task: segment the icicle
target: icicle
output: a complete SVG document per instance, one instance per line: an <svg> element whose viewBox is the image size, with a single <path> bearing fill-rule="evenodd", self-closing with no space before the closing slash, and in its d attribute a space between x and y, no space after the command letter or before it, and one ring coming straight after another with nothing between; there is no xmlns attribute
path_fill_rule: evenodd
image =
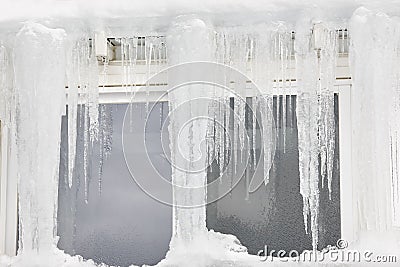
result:
<svg viewBox="0 0 400 267"><path fill-rule="evenodd" d="M126 64L127 51L126 53L127 47L127 43L126 38L120 38L119 40L121 45L120 49L121 67L122 79L121 84L124 89L125 87L125 92L127 92L127 87L128 83L126 69L127 62Z"/></svg>
<svg viewBox="0 0 400 267"><path fill-rule="evenodd" d="M280 68L280 75L281 83L280 81L281 88L280 92L282 95L282 117L281 124L283 144L283 150L285 154L286 138L286 96L285 79L286 81L285 72L285 67L286 69L285 62L285 38L284 33L280 33L279 36L279 49L278 54L279 52Z"/></svg>
<svg viewBox="0 0 400 267"><path fill-rule="evenodd" d="M264 175L264 184L267 185L269 181L269 174L271 166L272 166L275 152L275 139L276 135L274 133L273 128L275 124L274 122L273 111L272 112L273 97L267 95L265 96L260 96L259 101L260 110L261 116L262 135L263 157L263 163L264 165L263 169Z"/></svg>
<svg viewBox="0 0 400 267"><path fill-rule="evenodd" d="M319 202L319 190L318 186L319 180L318 157L319 152L318 129L318 78L317 57L314 51L310 50L310 45L311 37L307 25L302 25L296 33L296 43L295 43L297 55L296 64L298 88L299 92L297 98L296 108L298 132L299 161L300 181L300 192L303 197L303 211L305 228L307 229L308 225L307 216L311 214L311 229L313 250L316 250L318 243L318 224Z"/></svg>
<svg viewBox="0 0 400 267"><path fill-rule="evenodd" d="M146 105L145 103L146 115L149 111L149 105L150 91L150 87L149 80L151 76L151 72L152 60L154 52L154 43L153 45L154 38L152 37L145 37L147 38L143 39L145 43L145 48L144 46L145 52L145 56L146 76Z"/></svg>
<svg viewBox="0 0 400 267"><path fill-rule="evenodd" d="M396 190L392 184L392 177L396 177L397 173L391 173L390 158L390 138L395 144L399 113L396 107L399 100L398 88L394 85L399 81L395 79L399 66L399 45L400 41L399 22L381 13L372 12L364 8L359 8L353 15L350 24L351 44L349 53L352 71L353 86L351 92L351 109L361 111L351 113L352 124L358 126L352 128L352 162L356 163L352 169L353 194L359 209L359 221L364 223L356 226L358 231L371 230L379 233L391 231L394 225L399 225L399 218L394 216L394 207L400 203L393 203L392 195ZM395 160L397 148L392 151L392 156ZM392 164L395 170L396 163ZM393 247L389 244L386 248Z"/></svg>
<svg viewBox="0 0 400 267"><path fill-rule="evenodd" d="M220 146L219 144L220 149L219 154L220 152L219 159L219 166L220 172L219 174L220 178L222 177L225 165L225 151L226 147L225 142L225 137L224 118L224 102L222 98L219 98L218 101L219 110L218 115L219 113L219 118L217 127L220 129L219 132L220 138L219 136ZM222 182L222 179L219 180Z"/></svg>
<svg viewBox="0 0 400 267"><path fill-rule="evenodd" d="M61 118L65 111L65 80L66 68L65 31L60 29L51 29L37 23L29 22L23 24L22 28L16 36L14 52L14 64L15 82L18 117L16 123L16 139L17 155L19 216L21 248L25 253L44 251L53 251L57 241L54 220L54 215L57 211L58 174L59 160L60 155L59 148L61 129Z"/></svg>
<svg viewBox="0 0 400 267"><path fill-rule="evenodd" d="M68 178L68 184L70 188L72 187L73 177L75 165L76 155L77 126L78 106L78 99L79 77L81 49L79 40L73 46L69 58L67 71L68 87L68 97L67 101L68 107L68 170L67 174Z"/></svg>
<svg viewBox="0 0 400 267"><path fill-rule="evenodd" d="M11 126L12 114L12 110L14 107L14 90L12 84L12 62L11 57L7 48L0 42L0 113L1 127L5 128L9 128Z"/></svg>
<svg viewBox="0 0 400 267"><path fill-rule="evenodd" d="M276 36L277 35L265 29L256 39L253 60L254 71L253 72L254 80L258 88L258 96L252 100L255 111L255 121L257 121L257 105L259 109L260 119L261 140L262 150L264 185L268 184L270 178L269 176L270 168L272 167L275 153L276 138L275 123L273 112L273 103L274 99L273 94L274 79L276 79L277 69L275 68L277 65L276 46ZM255 163L257 158L252 158ZM253 125L254 130L255 125Z"/></svg>
<svg viewBox="0 0 400 267"><path fill-rule="evenodd" d="M320 145L321 167L321 176L327 180L329 195L331 199L333 164L335 144L335 132L334 109L334 84L336 77L336 65L338 53L337 52L337 39L338 35L337 31L330 31L326 28L323 32L319 32L322 46L319 51L319 74L320 80L319 101L319 137Z"/></svg>
<svg viewBox="0 0 400 267"><path fill-rule="evenodd" d="M131 41L130 45L129 62L132 74L129 80L130 87L130 99L133 100L136 93L136 86L137 80L135 74L138 58L138 45L139 39L138 37L134 37ZM134 123L133 122L134 104L130 102L129 107L130 111L129 116L129 120L130 132L133 132Z"/></svg>
<svg viewBox="0 0 400 267"><path fill-rule="evenodd" d="M172 242L178 241L187 244L192 240L204 234L207 230L206 225L205 203L207 171L203 168L206 162L202 157L201 152L198 148L206 136L207 125L208 121L203 119L207 114L210 102L206 103L198 100L204 98L211 89L208 85L196 84L181 87L177 85L185 84L193 73L187 74L188 69L178 67L180 75L170 75L168 81L168 88L174 88L168 92L170 107L170 123L169 128L172 165L179 167L172 170L172 175L174 210L175 219L173 237ZM181 16L173 23L169 32L167 41L175 44L169 47L168 55L171 65L187 62L210 60L212 56L211 28L203 21L192 16ZM182 144L189 144L179 148L176 141L178 135ZM167 74L171 74L173 67Z"/></svg>
<svg viewBox="0 0 400 267"><path fill-rule="evenodd" d="M160 113L159 111L160 117L160 130L162 130L164 119L164 102L161 102L160 105Z"/></svg>
<svg viewBox="0 0 400 267"><path fill-rule="evenodd" d="M100 112L99 121L99 143L100 147L99 172L98 174L99 178L99 194L101 195L102 190L102 186L103 166L106 159L110 156L112 148L113 121L112 118L112 106L108 104L102 104L99 108Z"/></svg>
<svg viewBox="0 0 400 267"><path fill-rule="evenodd" d="M256 135L257 117L257 107L258 105L256 97L253 97L252 100L252 141L252 150L253 170L255 170L257 161L256 158Z"/></svg>
<svg viewBox="0 0 400 267"><path fill-rule="evenodd" d="M398 63L400 60L400 31L397 30L393 35L395 42L394 48L390 57L392 58L393 68L388 66L388 70L392 70L393 74L391 83L392 93L391 91L393 102L390 111L390 148L391 185L392 203L392 221L394 226L400 226L400 170L399 166L400 162L400 157L399 153L400 145L399 138L400 128L400 124L398 118L400 115L400 64Z"/></svg>
<svg viewBox="0 0 400 267"><path fill-rule="evenodd" d="M215 133L215 118L213 117L213 120L210 119L207 124L207 139L206 137L207 143L207 167L209 167L211 172L212 170L212 166L214 159L215 137L214 139ZM210 117L213 116L214 112L213 103L208 107L208 114Z"/></svg>
<svg viewBox="0 0 400 267"><path fill-rule="evenodd" d="M89 156L90 142L89 123L89 108L85 105L83 109L84 115L84 122L83 126L84 126L83 140L84 144L83 153L83 164L84 184L84 199L86 203L88 203L89 195L89 178L90 180L89 173L89 164L90 160Z"/></svg>
<svg viewBox="0 0 400 267"><path fill-rule="evenodd" d="M225 142L227 146L226 149L226 150L228 154L231 149L231 144L232 140L230 140L231 136L230 130L231 128L230 123L231 109L230 102L230 98L229 96L225 98L225 110L224 108L225 116L225 124L226 134L226 138L229 138L229 143L228 140ZM227 155L228 159L230 159L229 155Z"/></svg>
<svg viewBox="0 0 400 267"><path fill-rule="evenodd" d="M92 42L91 52L89 56L89 71L88 96L87 101L89 118L90 126L89 125L90 141L93 142L98 139L98 117L99 111L98 107L99 103L99 85L98 79L99 75L98 70L98 62L95 53L94 45Z"/></svg>

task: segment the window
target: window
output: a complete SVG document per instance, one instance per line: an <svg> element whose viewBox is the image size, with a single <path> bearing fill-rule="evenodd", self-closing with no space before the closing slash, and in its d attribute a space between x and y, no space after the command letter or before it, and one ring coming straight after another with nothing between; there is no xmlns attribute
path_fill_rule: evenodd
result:
<svg viewBox="0 0 400 267"><path fill-rule="evenodd" d="M146 103L138 103L131 106L127 104L106 104L100 105L100 110L106 108L108 115L112 120L112 150L108 158L104 158L103 167L99 166L101 159L99 141L93 143L89 150L90 165L86 179L83 163L84 159L84 145L83 145L85 122L82 118L83 109L81 105L78 114L78 132L76 166L72 188L68 187L67 168L67 117L63 117L61 152L59 194L58 222L59 248L72 255L81 255L86 259L92 259L96 262L111 265L128 266L132 264L139 265L145 264L154 265L164 258L169 248L169 244L172 233L172 208L155 200L142 191L131 175L145 177L152 189L159 191L166 198L172 198L172 187L160 185L157 173L149 171L152 167L148 163L142 135L146 114ZM170 165L162 155L162 149L160 139L160 123L164 124L165 117L160 117L159 112L151 112L146 127L148 132L147 141L152 144L147 148L148 154L157 171L167 179L171 177ZM161 102L156 105L154 110L158 111L167 106ZM124 155L122 144L122 131L129 136L125 136ZM123 124L126 110L127 112L126 125ZM103 126L100 121L100 132ZM134 168L128 169L127 164ZM85 188L85 179L88 183Z"/></svg>
<svg viewBox="0 0 400 267"><path fill-rule="evenodd" d="M270 180L266 187L263 183L254 193L248 193L248 184L246 175L263 177L263 167L255 171L250 163L246 173L232 191L219 200L207 206L207 227L216 231L237 236L243 245L247 247L250 254L255 254L266 245L272 250L278 251L282 249L288 252L294 250L301 252L305 250L312 250L311 234L305 234L303 218L303 200L300 194L299 159L297 138L296 109L296 96L287 96L287 103L293 103L287 106L287 111L283 113L282 96L274 98L273 112L277 123L275 129L277 135L275 156L270 172ZM335 101L335 137L336 141L332 187L332 197L330 201L327 185L319 184L320 194L319 241L318 249L322 249L330 245L334 245L341 236L339 162L339 129L338 98L336 94ZM220 175L216 165L209 173L208 177L209 183ZM257 133L256 159L261 161L260 142L259 126ZM283 132L282 114L286 114L286 132ZM208 191L208 197L215 199L213 195L218 193ZM251 129L249 120L246 121L247 127ZM308 224L308 233L311 233L310 224ZM222 191L225 185L220 185Z"/></svg>

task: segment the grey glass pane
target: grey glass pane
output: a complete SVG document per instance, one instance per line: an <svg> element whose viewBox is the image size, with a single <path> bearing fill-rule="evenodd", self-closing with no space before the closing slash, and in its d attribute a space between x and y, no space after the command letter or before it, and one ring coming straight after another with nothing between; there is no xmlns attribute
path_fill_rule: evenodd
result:
<svg viewBox="0 0 400 267"><path fill-rule="evenodd" d="M113 142L111 156L104 162L101 188L101 195L99 189L99 143L95 141L90 151L88 204L85 201L83 155L84 121L78 121L78 132L76 166L72 189L67 186L67 157L68 153L67 138L67 117L63 118L62 131L58 216L58 234L61 238L57 246L72 255L81 255L86 259L92 259L99 263L103 262L109 265L129 266L130 265L155 264L165 257L172 233L172 209L145 194L135 182L127 167L122 148L122 131L124 117L127 105L109 105L112 109L113 131ZM135 104L133 112L128 112L124 134L132 134L125 145L129 167L135 166L133 172L137 175L145 177L152 189L162 192L163 197L167 199L172 198L171 187L159 184L159 178L152 169L156 168L166 180L171 178L171 168L163 155L160 138L160 124L165 122L165 115L160 122L159 102L147 120L147 141L152 145L146 152L143 146L143 139L141 135L146 119L145 104ZM79 120L83 119L82 108L79 108ZM152 159L153 167L148 165L147 156ZM132 130L127 130L132 121ZM164 109L168 106L163 103ZM168 150L168 145L163 148Z"/></svg>
<svg viewBox="0 0 400 267"><path fill-rule="evenodd" d="M303 201L300 192L298 144L296 114L296 96L287 97L287 101L291 100L286 113L286 144L283 146L282 107L281 103L283 98L274 98L274 113L276 117L277 147L273 165L270 171L270 180L267 186L263 185L246 199L246 179L244 175L231 193L225 196L218 201L207 206L207 227L216 231L237 236L244 246L246 246L251 254L255 254L267 244L269 249L277 251L284 250L288 252L292 250L301 251L312 248L311 234L305 234L303 219ZM327 185L320 185L319 249L321 249L329 245L335 245L340 236L340 202L339 179L338 99L335 95L335 116L336 140L332 185L332 197L330 201ZM208 175L209 183L219 176L216 171L210 171ZM208 198L213 200L218 192L208 191ZM263 177L263 167L255 172L255 176ZM260 149L256 149L256 155L260 159ZM258 144L261 138L258 129L257 136ZM212 170L217 170L216 162Z"/></svg>

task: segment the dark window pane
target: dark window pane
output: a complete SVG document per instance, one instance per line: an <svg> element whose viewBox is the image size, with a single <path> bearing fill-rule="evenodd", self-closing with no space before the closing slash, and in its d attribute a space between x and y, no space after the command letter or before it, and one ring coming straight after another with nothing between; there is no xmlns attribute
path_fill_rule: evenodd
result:
<svg viewBox="0 0 400 267"><path fill-rule="evenodd" d="M100 155L99 143L95 141L90 150L89 176L90 184L88 188L88 203L85 202L85 196L83 156L83 146L84 122L78 121L78 132L76 166L72 189L69 189L67 182L67 157L68 153L67 138L67 118L63 118L62 131L59 194L58 222L59 248L72 255L81 255L86 259L92 259L99 263L103 262L110 265L128 266L132 264L138 265L147 264L154 265L164 258L169 247L169 243L172 233L172 208L163 204L146 195L134 181L126 165L122 147L122 130L124 117L127 105L109 105L112 110L113 132L112 152L109 158L104 161L101 189L101 195L99 189L99 169ZM151 182L152 189L162 191L163 197L172 198L172 188L168 187L159 188L159 179L149 167L146 152L143 148L143 139L139 133L143 128L146 116L145 104L135 104L134 112L128 112L127 122L126 127L130 127L129 123L132 121L133 130L123 134L131 134L128 142L125 146L125 150L130 167L134 167L133 173L144 176ZM147 151L149 157L158 160L157 169L165 178L170 179L171 173L170 167L165 158L161 157L162 151L160 136L160 114L152 111L147 122L148 140L151 144L151 149ZM82 118L82 108L79 108L78 119ZM160 102L154 110L159 111ZM164 108L168 107L164 102Z"/></svg>
<svg viewBox="0 0 400 267"><path fill-rule="evenodd" d="M246 246L251 254L256 254L267 245L270 250L278 251L282 249L288 252L292 250L302 251L312 249L311 234L305 234L303 219L303 201L300 190L298 141L296 115L296 96L287 97L287 106L286 119L285 146L282 124L283 109L282 96L274 99L274 111L276 123L277 139L276 152L273 165L270 172L270 180L267 186L263 185L246 197L246 179L244 175L233 191L222 198L218 201L207 206L207 227L216 231L237 236L244 246ZM332 199L329 201L328 186L320 184L319 250L329 245L335 245L340 236L340 197L339 178L338 99L335 95L335 123L336 133L333 175L332 182ZM208 175L209 182L217 178L219 174L211 170ZM208 197L213 200L218 192L208 191ZM256 170L255 176L263 176L263 167ZM256 152L258 158L260 158L259 143ZM260 135L257 131L257 142L260 143ZM212 170L217 170L218 166L213 166ZM250 175L254 173L250 166Z"/></svg>

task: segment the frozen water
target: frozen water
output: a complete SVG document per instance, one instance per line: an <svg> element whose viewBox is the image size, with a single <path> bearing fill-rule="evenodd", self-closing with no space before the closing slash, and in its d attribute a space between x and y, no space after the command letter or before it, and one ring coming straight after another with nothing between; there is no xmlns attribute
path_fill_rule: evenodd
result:
<svg viewBox="0 0 400 267"><path fill-rule="evenodd" d="M14 68L17 105L17 130L16 135L18 164L19 194L19 213L21 226L20 241L20 248L22 252L49 250L54 248L56 244L55 231L55 216L57 209L57 190L61 116L64 112L65 102L65 57L63 43L66 36L65 31L60 29L51 29L36 23L26 23L18 33L16 39ZM48 99L51 94L51 101L42 102L44 99Z"/></svg>
<svg viewBox="0 0 400 267"><path fill-rule="evenodd" d="M205 202L206 160L202 155L200 144L206 137L208 120L204 120L208 111L207 99L202 101L212 87L202 84L191 84L184 86L179 86L189 81L194 74L183 67L171 77L167 78L169 82L169 109L170 123L169 128L172 165L177 167L172 168L173 199L174 225L172 242L178 244L182 241L186 244L189 241L195 239L206 232L205 217ZM173 45L168 47L168 55L171 64L176 64L193 61L210 60L212 53L211 46L212 42L211 28L198 18L186 16L177 19L172 25L168 36L167 43L175 43L180 45ZM199 78L205 70L199 68L198 72Z"/></svg>
<svg viewBox="0 0 400 267"><path fill-rule="evenodd" d="M297 95L296 106L299 146L300 192L303 198L303 210L305 230L311 229L314 250L318 246L319 185L327 186L331 192L335 141L333 132L335 127L333 102L337 60L338 46L345 49L334 25L296 16L294 50L292 24L279 23L275 25L254 27L220 26L227 14L224 10L231 5L224 1L219 6L207 2L197 10L210 12L206 7L213 7L223 16L214 23L192 16L182 16L175 19L168 33L168 54L170 65L197 60L210 60L225 64L249 76L258 87L251 87L248 81L231 82L228 72L225 78L225 87L231 89L232 94L218 94L212 86L195 84L169 91L170 138L173 163L184 169L173 169L173 183L177 186L185 186L190 189L175 188L174 193L174 240L189 242L205 232L205 207L187 209L180 207L205 203L206 165L216 159L221 175L228 160L234 162L226 167L232 177L239 172L237 164L249 158L256 169L256 145L257 114L260 113L264 185L268 183L276 147L285 149L286 142L278 143L272 125L277 123L285 138L292 96L292 79L296 78ZM89 200L90 164L90 152L93 141L99 140L101 148L99 172L101 178L103 162L112 149L111 111L99 104L99 69L93 36L84 34L76 39L68 36L71 26L54 30L48 25L64 23L45 21L42 24L30 22L24 23L11 43L0 42L0 117L2 124L9 128L16 141L11 144L11 154L15 152L19 184L20 252L52 250L57 240L54 234L57 194L57 188L61 116L68 104L68 184L72 187L76 156L76 130L78 122L85 128L84 145L85 197ZM373 231L398 234L396 227L400 226L399 135L400 89L400 35L398 18L360 8L354 14L350 21L351 45L350 51L353 86L351 90L352 151L352 166L354 225L355 236L366 236ZM146 78L151 77L152 65L160 63L162 53L159 37L138 38L121 38L122 84L129 93L137 80L134 74L138 59L144 61ZM169 77L170 88L179 84L192 74L182 71L179 76ZM277 95L279 121L275 122L272 107L273 95ZM247 98L251 98L252 118L245 118ZM243 4L249 10L269 10L259 4ZM398 13L399 7L389 4L382 7L390 13ZM173 6L181 7L178 12L191 9L178 0ZM19 9L14 12L4 12L3 22L13 13L27 15ZM206 139L208 161L204 156L202 144ZM196 103L198 99L205 96L214 101ZM32 14L47 14L44 10L33 8ZM169 8L162 9L152 14L165 15ZM83 108L82 118L77 117L78 104ZM316 18L321 18L326 13L316 9ZM146 103L151 94L146 85ZM246 120L251 121L250 132L246 127ZM352 12L356 3L346 5ZM198 119L204 117L212 117L213 121ZM71 3L63 3L70 12ZM12 4L7 4L6 10L11 10ZM156 24L143 26L158 28ZM69 95L65 99L65 86ZM150 7L146 4L139 11ZM254 14L255 21L261 17ZM377 3L367 2L372 7ZM183 107L183 112L174 112ZM251 182L247 180L249 190Z"/></svg>
<svg viewBox="0 0 400 267"><path fill-rule="evenodd" d="M398 155L398 133L399 79L399 46L400 42L399 23L397 19L389 17L381 13L375 13L364 8L360 8L354 14L350 23L351 43L350 53L352 70L354 77L354 87L352 91L352 109L363 111L352 113L354 146L352 152L352 161L355 165L353 169L354 193L354 205L358 215L354 227L359 233L377 231L393 233L393 226L399 225L399 198Z"/></svg>

